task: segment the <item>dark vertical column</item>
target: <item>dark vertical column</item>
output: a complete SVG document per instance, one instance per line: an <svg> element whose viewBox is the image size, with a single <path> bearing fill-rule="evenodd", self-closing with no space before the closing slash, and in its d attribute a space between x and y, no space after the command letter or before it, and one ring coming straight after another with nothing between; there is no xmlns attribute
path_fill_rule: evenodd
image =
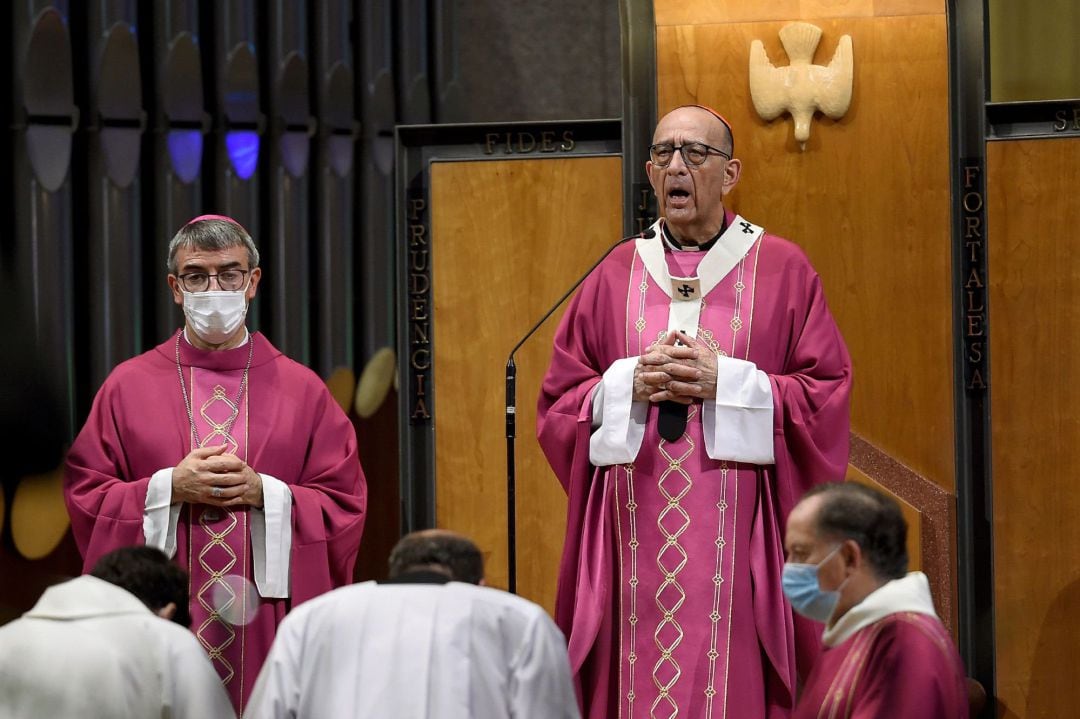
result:
<svg viewBox="0 0 1080 719"><path fill-rule="evenodd" d="M90 387L96 388L115 365L143 349L142 332L143 313L140 184L139 173L142 137L146 119L142 104L140 59L135 31L137 10L135 0L91 4L86 9L87 57L81 59L89 70L89 105L87 109L86 225L87 261L84 270L89 312L87 341L90 351Z"/></svg>
<svg viewBox="0 0 1080 719"><path fill-rule="evenodd" d="M222 0L208 4L212 9L213 41L210 54L213 59L213 151L214 159L212 201L203 209L233 217L245 227L262 251L268 244L260 214L260 155L265 119L260 107L261 97L257 54L260 50L256 28L256 9L260 5L254 0ZM255 330L262 325L262 307L265 303L259 292L248 314L248 327Z"/></svg>
<svg viewBox="0 0 1080 719"><path fill-rule="evenodd" d="M394 132L397 98L395 79L394 42L395 30L393 5L389 3L358 2L356 6L355 35L356 64L358 72L358 99L361 122L361 130L357 205L359 209L357 240L357 289L359 337L357 363L364 366L379 349L394 345L394 190Z"/></svg>
<svg viewBox="0 0 1080 719"><path fill-rule="evenodd" d="M429 50L430 34L429 6L425 0L403 0L397 4L396 29L395 36L397 40L395 76L398 99L397 116L400 123L408 125L431 123L431 95ZM427 511L427 521L418 523L415 512L402 517L401 527L405 532L435 525L434 474L432 470L427 476L432 478L431 491L426 492L414 484L410 486L415 478L403 476L400 490L404 511ZM405 205L398 203L396 219L399 223L404 216ZM393 278L400 276L400 268L391 265ZM390 252L391 262L403 254ZM387 288L392 292L402 289L392 284ZM411 192L413 186L407 179L403 184L408 184ZM433 427L429 427L429 436L433 436ZM398 307L406 307L402 302Z"/></svg>
<svg viewBox="0 0 1080 719"><path fill-rule="evenodd" d="M74 100L73 59L67 2L42 0L12 4L11 83L11 158L12 192L10 200L13 237L4 239L3 261L10 269L22 306L32 313L33 337L25 340L45 365L49 380L64 403L64 435L70 439L75 435L75 364L77 356L74 340L72 189L70 172L74 131L80 119Z"/></svg>
<svg viewBox="0 0 1080 719"><path fill-rule="evenodd" d="M354 75L350 32L352 25L352 12L347 0L315 3L314 42L315 87L314 92L319 131L316 142L315 202L314 239L314 282L317 301L316 353L318 370L325 379L337 367L354 368L354 260L355 222L354 199L355 186L354 153L357 126L354 107Z"/></svg>
<svg viewBox="0 0 1080 719"><path fill-rule="evenodd" d="M430 36L429 30L430 22L428 0L401 0L397 4L397 71L395 75L397 82L399 118L402 124L425 124L431 122L431 94L429 48Z"/></svg>
<svg viewBox="0 0 1080 719"><path fill-rule="evenodd" d="M394 130L396 117L394 4L358 0L353 3L357 110L361 119L356 180L356 222L354 260L356 282L354 291L355 367L365 369L360 376L360 388L365 387L365 377L378 368L376 357L393 357L395 331L394 266ZM385 577L385 557L399 537L403 526L397 509L403 503L399 478L399 436L397 430L397 405L390 391L376 408L366 407L357 422L359 449L368 480L368 505L383 511L370 511L356 573L358 578Z"/></svg>
<svg viewBox="0 0 1080 719"><path fill-rule="evenodd" d="M454 115L454 110L460 111L468 102L460 76L460 65L458 44L464 35L463 28L459 27L455 3L435 3L432 9L433 47L432 90L433 104L431 122L444 123L450 121L446 117Z"/></svg>
<svg viewBox="0 0 1080 719"><path fill-rule="evenodd" d="M314 118L310 115L307 1L302 0L275 0L266 7L265 84L268 90L269 135L266 149L267 165L266 226L262 244L267 258L263 281L263 304L271 308L270 338L289 356L307 365L311 364L311 317L312 313L310 268L309 173L311 138L315 130Z"/></svg>
<svg viewBox="0 0 1080 719"><path fill-rule="evenodd" d="M645 171L652 132L657 121L655 27L652 0L620 0L620 23L622 31L623 102L622 125L624 196L623 216L625 235L640 233L654 221L656 216L655 199Z"/></svg>
<svg viewBox="0 0 1080 719"><path fill-rule="evenodd" d="M990 398L988 296L985 202L986 83L985 56L985 23L983 3L969 3L949 1L950 80L952 204L955 410L957 466L957 536L959 615L959 647L971 675L993 696L995 683L995 648L993 558ZM991 698L982 716L994 716L994 702ZM979 229L977 242L972 241L972 226Z"/></svg>
<svg viewBox="0 0 1080 719"><path fill-rule="evenodd" d="M148 296L154 299L153 335L150 343L159 343L175 331L181 322L181 314L164 279L170 238L185 222L203 212L203 183L204 137L209 128L209 117L205 109L202 59L200 53L199 8L197 0L163 0L143 8L153 8L155 14L141 25L152 29L153 35L149 55L153 70L147 73L153 99L150 123L153 129L151 143L153 150L151 180L146 183L145 189L148 193L152 185L152 222L146 223L145 245L150 263L146 272L150 280Z"/></svg>

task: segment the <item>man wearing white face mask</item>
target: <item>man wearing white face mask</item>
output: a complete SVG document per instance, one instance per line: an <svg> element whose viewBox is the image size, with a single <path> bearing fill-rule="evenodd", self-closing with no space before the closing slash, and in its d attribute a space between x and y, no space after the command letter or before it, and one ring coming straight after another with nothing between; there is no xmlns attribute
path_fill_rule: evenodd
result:
<svg viewBox="0 0 1080 719"><path fill-rule="evenodd" d="M894 719L966 719L968 712L967 687L962 663L951 637L936 615L925 574L907 571L906 524L896 502L875 490L853 482L822 484L807 492L788 517L785 544L789 560L783 571L783 590L796 612L826 625L823 637L824 649L810 673L792 719L810 719L822 716L864 719L887 717Z"/></svg>
<svg viewBox="0 0 1080 719"><path fill-rule="evenodd" d="M258 251L245 229L232 218L206 214L179 229L169 245L168 284L187 321L167 342L118 366L105 381L68 456L64 490L74 533L88 571L102 554L122 546L147 543L163 550L190 573L192 629L209 655L238 713L243 709L279 622L294 605L351 581L365 515L366 491L353 427L316 374L281 354L261 333L249 334L243 321L261 279Z"/></svg>

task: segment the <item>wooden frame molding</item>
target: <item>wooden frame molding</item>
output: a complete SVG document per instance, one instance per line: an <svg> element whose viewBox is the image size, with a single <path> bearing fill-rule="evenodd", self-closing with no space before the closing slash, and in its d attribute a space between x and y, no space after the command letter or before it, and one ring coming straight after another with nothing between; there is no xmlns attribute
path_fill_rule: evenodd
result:
<svg viewBox="0 0 1080 719"><path fill-rule="evenodd" d="M957 626L957 608L953 600L955 593L956 548L954 539L956 530L956 510L955 497L933 481L916 473L853 432L850 437L851 449L849 461L851 466L914 508L920 515L920 554L923 571L927 574L936 606L943 622L955 634Z"/></svg>

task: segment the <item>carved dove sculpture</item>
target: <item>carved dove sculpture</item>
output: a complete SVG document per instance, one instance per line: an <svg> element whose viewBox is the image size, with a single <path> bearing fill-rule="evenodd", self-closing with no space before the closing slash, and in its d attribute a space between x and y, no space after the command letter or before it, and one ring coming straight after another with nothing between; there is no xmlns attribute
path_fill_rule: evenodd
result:
<svg viewBox="0 0 1080 719"><path fill-rule="evenodd" d="M850 106L853 82L853 57L851 36L843 35L828 66L810 64L822 34L822 29L809 23L797 22L786 26L779 31L781 42L790 60L789 66L777 68L772 64L760 39L751 43L749 66L750 89L754 106L761 119L769 121L786 111L791 114L794 122L794 135L803 150L810 134L810 124L815 111L819 110L832 119L840 119Z"/></svg>

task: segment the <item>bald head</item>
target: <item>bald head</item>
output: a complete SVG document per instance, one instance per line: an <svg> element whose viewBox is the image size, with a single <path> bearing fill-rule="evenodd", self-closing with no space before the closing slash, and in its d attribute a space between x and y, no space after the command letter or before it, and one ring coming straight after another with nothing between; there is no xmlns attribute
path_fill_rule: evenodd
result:
<svg viewBox="0 0 1080 719"><path fill-rule="evenodd" d="M666 230L679 242L699 245L709 241L721 231L725 219L724 199L735 187L740 176L741 162L732 156L732 136L727 125L716 113L702 106L688 105L676 108L662 117L656 127L646 168Z"/></svg>
<svg viewBox="0 0 1080 719"><path fill-rule="evenodd" d="M683 105L673 109L661 118L657 125L653 138L654 143L666 141L661 137L661 131L669 125L679 125L689 120L702 130L706 143L724 151L729 155L733 155L734 141L730 126L717 112L701 105Z"/></svg>
<svg viewBox="0 0 1080 719"><path fill-rule="evenodd" d="M407 572L423 570L440 572L449 576L452 580L478 585L483 578L483 560L478 547L465 536L447 530L431 529L411 533L402 538L392 550L389 560L389 575L392 580Z"/></svg>

